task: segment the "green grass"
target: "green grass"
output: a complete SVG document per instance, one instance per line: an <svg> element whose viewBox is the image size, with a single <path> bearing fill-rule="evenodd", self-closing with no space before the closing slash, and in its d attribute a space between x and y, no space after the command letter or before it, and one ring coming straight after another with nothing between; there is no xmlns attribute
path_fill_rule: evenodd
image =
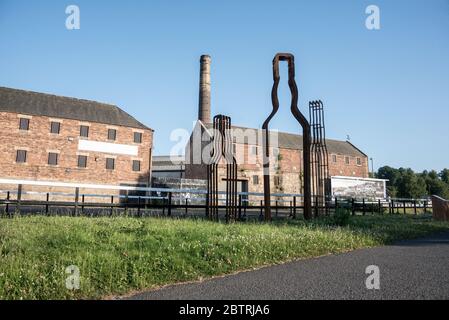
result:
<svg viewBox="0 0 449 320"><path fill-rule="evenodd" d="M241 223L229 225L198 220L182 220L147 218L141 219L121 217L111 218L27 217L0 220L0 299L59 299L100 298L182 281L195 280L286 261L348 251L359 248L386 244L398 239L411 238L449 229L449 224L432 222L430 218L418 218L402 216L367 216L363 217L350 217L348 226L340 227L332 225L333 219L325 218L309 223L302 221L276 222L270 224L254 223ZM81 278L81 289L74 292L65 288L65 268L71 265L79 266Z"/></svg>

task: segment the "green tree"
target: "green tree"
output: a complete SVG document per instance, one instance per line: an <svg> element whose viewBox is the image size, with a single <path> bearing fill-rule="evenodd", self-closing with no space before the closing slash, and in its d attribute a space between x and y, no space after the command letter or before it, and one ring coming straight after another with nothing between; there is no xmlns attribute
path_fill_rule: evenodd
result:
<svg viewBox="0 0 449 320"><path fill-rule="evenodd" d="M445 198L449 198L449 185L444 182L443 177L442 175L437 173L437 172L433 170L429 172L424 171L421 176L422 176L425 181L427 190L429 195L436 195Z"/></svg>
<svg viewBox="0 0 449 320"><path fill-rule="evenodd" d="M449 169L446 168L442 170L439 175L443 182L444 182L449 185Z"/></svg>
<svg viewBox="0 0 449 320"><path fill-rule="evenodd" d="M425 180L421 177L415 174L412 169L408 168L408 169L401 168L397 171L399 172L399 176L397 180L397 189L398 193L397 196L403 198L419 198L423 197L427 195L426 185Z"/></svg>
<svg viewBox="0 0 449 320"><path fill-rule="evenodd" d="M390 197L397 197L397 182L399 175L398 169L393 168L388 166L384 166L384 167L379 168L377 172L376 177L380 179L384 179L388 180L387 183L387 192Z"/></svg>

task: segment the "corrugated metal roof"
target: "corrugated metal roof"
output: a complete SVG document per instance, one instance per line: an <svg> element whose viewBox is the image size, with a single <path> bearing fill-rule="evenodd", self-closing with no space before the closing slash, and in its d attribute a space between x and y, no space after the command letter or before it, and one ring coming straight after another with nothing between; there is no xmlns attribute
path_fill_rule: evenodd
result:
<svg viewBox="0 0 449 320"><path fill-rule="evenodd" d="M48 94L2 87L0 87L0 111L59 118L93 122L115 125L152 130L138 121L133 117L118 107L113 105L87 100L59 96Z"/></svg>

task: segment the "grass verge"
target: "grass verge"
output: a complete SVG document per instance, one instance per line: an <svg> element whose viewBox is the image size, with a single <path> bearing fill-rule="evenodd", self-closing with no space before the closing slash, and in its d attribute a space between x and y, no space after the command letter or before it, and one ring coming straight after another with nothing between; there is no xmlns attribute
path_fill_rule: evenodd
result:
<svg viewBox="0 0 449 320"><path fill-rule="evenodd" d="M150 218L140 219L122 217L112 218L28 217L24 218L0 219L0 299L64 299L99 298L114 294L124 294L130 291L151 288L166 284L193 280L286 261L348 251L359 248L387 244L399 239L412 238L436 232L449 230L449 224L434 222L428 217L388 216L351 217L344 227L335 226L333 219L325 218L310 222L299 221L275 222L270 224L254 223L240 223L229 225L199 220L179 220ZM67 290L65 268L74 264L80 269L80 289L75 291Z"/></svg>

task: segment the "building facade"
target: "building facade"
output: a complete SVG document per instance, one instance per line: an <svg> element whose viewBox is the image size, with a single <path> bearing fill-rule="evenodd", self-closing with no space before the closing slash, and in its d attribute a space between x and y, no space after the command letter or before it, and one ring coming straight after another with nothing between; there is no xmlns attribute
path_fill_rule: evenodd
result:
<svg viewBox="0 0 449 320"><path fill-rule="evenodd" d="M270 173L272 192L276 193L297 194L303 194L303 165L302 136L283 132L270 132L270 139L271 146L270 153ZM237 177L239 181L238 191L263 193L263 182L262 131L257 129L238 127L233 127L232 131L233 147L233 153L238 165ZM342 176L364 178L369 178L368 159L367 155L349 142L327 139L326 143L328 152L329 176ZM205 124L198 120L186 148L185 175L186 179L207 179L207 164L210 159L208 156L213 135L210 124ZM225 188L225 182L226 174L225 161L221 161L219 181L222 180L222 188Z"/></svg>
<svg viewBox="0 0 449 320"><path fill-rule="evenodd" d="M150 182L151 164L151 156L153 141L153 131L116 106L97 102L0 87L0 153L0 178L38 181L69 182L89 184L148 186Z"/></svg>

